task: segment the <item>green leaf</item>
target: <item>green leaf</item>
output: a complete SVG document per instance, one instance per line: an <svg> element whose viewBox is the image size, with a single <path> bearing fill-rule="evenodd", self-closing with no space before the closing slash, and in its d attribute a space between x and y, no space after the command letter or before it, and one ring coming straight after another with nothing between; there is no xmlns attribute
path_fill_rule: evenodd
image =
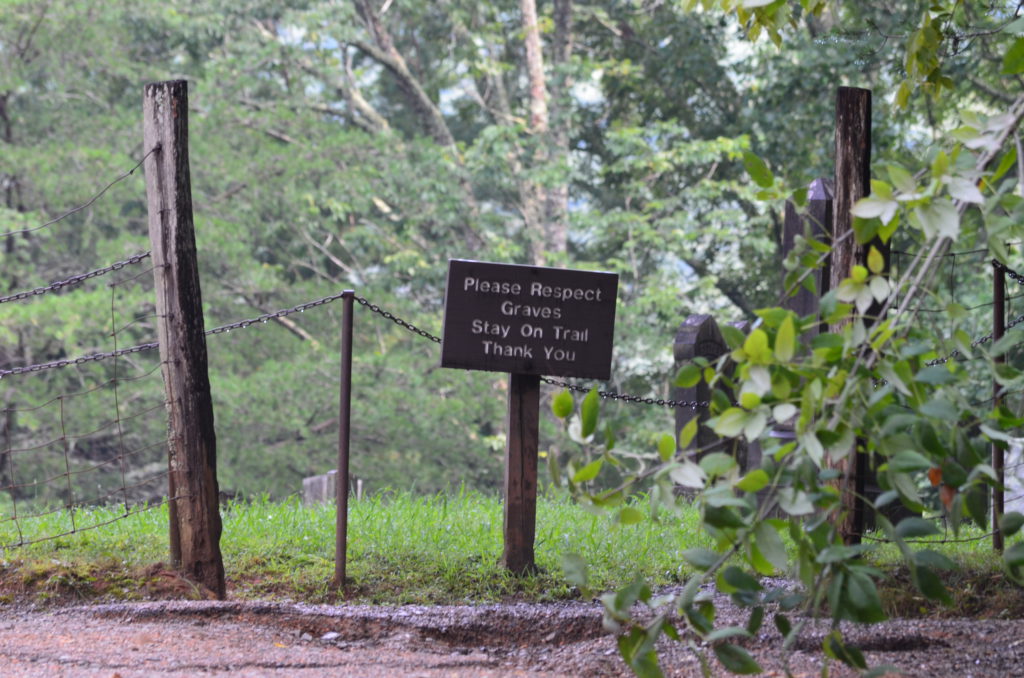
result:
<svg viewBox="0 0 1024 678"><path fill-rule="evenodd" d="M1004 55L1002 71L1003 74L1012 75L1024 72L1024 38L1017 38Z"/></svg>
<svg viewBox="0 0 1024 678"><path fill-rule="evenodd" d="M850 211L853 216L863 219L879 218L882 224L887 224L893 219L900 204L896 200L877 197L870 195L856 202Z"/></svg>
<svg viewBox="0 0 1024 678"><path fill-rule="evenodd" d="M937 575L930 568L923 566L919 566L912 569L912 579L917 589L930 600L936 600L942 602L947 605L952 605L953 601L945 587Z"/></svg>
<svg viewBox="0 0 1024 678"><path fill-rule="evenodd" d="M617 522L623 525L632 525L642 522L644 518L644 514L636 508L627 506L620 511L617 517Z"/></svg>
<svg viewBox="0 0 1024 678"><path fill-rule="evenodd" d="M743 158L745 168L755 183L762 188L770 188L774 183L774 177L763 160L756 155L748 151L744 151Z"/></svg>
<svg viewBox="0 0 1024 678"><path fill-rule="evenodd" d="M776 613L773 618L776 627L782 637L788 637L792 629L792 625L787 616L780 613Z"/></svg>
<svg viewBox="0 0 1024 678"><path fill-rule="evenodd" d="M778 494L779 505L782 510L791 515L804 515L812 513L815 507L805 492L791 488L783 488Z"/></svg>
<svg viewBox="0 0 1024 678"><path fill-rule="evenodd" d="M586 482L594 479L599 473L603 464L603 459L597 459L578 470L573 477L573 483L579 483Z"/></svg>
<svg viewBox="0 0 1024 678"><path fill-rule="evenodd" d="M941 533L934 523L935 522L916 517L909 517L900 521L896 528L896 534L902 539L928 536Z"/></svg>
<svg viewBox="0 0 1024 678"><path fill-rule="evenodd" d="M658 441L658 454L662 461L668 461L675 455L676 449L676 440L671 434L663 434Z"/></svg>
<svg viewBox="0 0 1024 678"><path fill-rule="evenodd" d="M1024 516L1019 512L1010 512L1001 516L999 524L1000 530L1004 537L1011 537L1019 531L1024 525Z"/></svg>
<svg viewBox="0 0 1024 678"><path fill-rule="evenodd" d="M585 439L593 433L596 428L598 415L598 408L599 396L597 388L593 387L584 398L581 405L581 437Z"/></svg>
<svg viewBox="0 0 1024 678"><path fill-rule="evenodd" d="M823 645L823 649L826 655L832 658L840 661L849 666L864 670L868 668L864 657L862 653L858 648L848 645L843 642L839 631L837 629L824 639Z"/></svg>
<svg viewBox="0 0 1024 678"><path fill-rule="evenodd" d="M574 405L574 400L571 394L568 390L564 389L552 399L552 410L556 417L563 419L567 417L572 413Z"/></svg>
<svg viewBox="0 0 1024 678"><path fill-rule="evenodd" d="M853 620L862 623L876 623L886 619L875 584L868 575L853 570L846 579L845 600L851 609Z"/></svg>
<svg viewBox="0 0 1024 678"><path fill-rule="evenodd" d="M725 474L737 466L737 462L731 455L720 452L713 452L706 455L699 460L699 466L706 472L708 476L720 476Z"/></svg>
<svg viewBox="0 0 1024 678"><path fill-rule="evenodd" d="M742 431L750 416L748 412L738 407L731 407L715 419L713 428L714 432L723 437L732 438L738 436Z"/></svg>
<svg viewBox="0 0 1024 678"><path fill-rule="evenodd" d="M751 656L747 651L733 644L724 643L714 646L715 655L725 668L732 673L739 674L757 674L762 672L762 668Z"/></svg>
<svg viewBox="0 0 1024 678"><path fill-rule="evenodd" d="M712 643L729 638L741 637L748 638L752 635L745 627L730 626L718 629L707 635L704 639L706 643Z"/></svg>
<svg viewBox="0 0 1024 678"><path fill-rule="evenodd" d="M778 361L783 362L787 362L792 359L795 352L796 342L795 326L791 315L787 315L780 326L776 335L775 346L775 355Z"/></svg>
<svg viewBox="0 0 1024 678"><path fill-rule="evenodd" d="M735 565L727 567L720 575L719 580L719 585L721 588L724 581L726 592L741 591L755 592L763 590L763 588L756 578Z"/></svg>
<svg viewBox="0 0 1024 678"><path fill-rule="evenodd" d="M912 213L912 220L925 234L930 239L946 237L954 241L960 233L960 218L959 214L951 201L947 199L936 199L929 204L916 208Z"/></svg>
<svg viewBox="0 0 1024 678"><path fill-rule="evenodd" d="M914 552L914 562L916 565L929 567L934 569L949 570L956 569L956 564L942 553L929 549L925 549Z"/></svg>
<svg viewBox="0 0 1024 678"><path fill-rule="evenodd" d="M867 260L868 269L875 274L880 274L884 271L885 265L884 257L879 250L872 245L869 249Z"/></svg>
<svg viewBox="0 0 1024 678"><path fill-rule="evenodd" d="M700 382L703 370L697 365L693 363L687 363L681 367L675 378L674 385L683 388L690 388L696 385Z"/></svg>
<svg viewBox="0 0 1024 678"><path fill-rule="evenodd" d="M745 492L757 492L767 486L770 482L770 478L767 472L762 469L754 469L736 483L736 488Z"/></svg>
<svg viewBox="0 0 1024 678"><path fill-rule="evenodd" d="M569 583L574 585L582 591L588 588L589 579L587 562L583 557L576 553L564 553L562 556L562 568L566 579Z"/></svg>
<svg viewBox="0 0 1024 678"><path fill-rule="evenodd" d="M685 561L698 570L705 571L713 567L718 561L721 556L717 553L708 549L700 548L693 548L682 551L681 555Z"/></svg>
<svg viewBox="0 0 1024 678"><path fill-rule="evenodd" d="M888 463L890 468L897 472L906 473L923 470L927 470L935 465L928 458L915 451L910 450L906 450L898 453L891 458Z"/></svg>
<svg viewBox="0 0 1024 678"><path fill-rule="evenodd" d="M669 476L673 481L681 486L698 489L702 489L705 485L707 481L707 475L701 467L689 460L684 460L678 467L671 470Z"/></svg>
<svg viewBox="0 0 1024 678"><path fill-rule="evenodd" d="M769 347L768 335L762 330L758 328L752 331L747 337L743 345L743 350L751 362L755 364L770 364L772 359L772 353Z"/></svg>
<svg viewBox="0 0 1024 678"><path fill-rule="evenodd" d="M1004 552L1004 562L1011 567L1017 567L1024 566L1024 542L1018 542Z"/></svg>
<svg viewBox="0 0 1024 678"><path fill-rule="evenodd" d="M762 555L777 571L785 572L789 563L787 552L777 530L769 522L760 522L755 530L755 542Z"/></svg>
<svg viewBox="0 0 1024 678"><path fill-rule="evenodd" d="M680 449L686 449L693 440L697 432L699 422L697 417L692 417L680 431L679 435L678 444Z"/></svg>

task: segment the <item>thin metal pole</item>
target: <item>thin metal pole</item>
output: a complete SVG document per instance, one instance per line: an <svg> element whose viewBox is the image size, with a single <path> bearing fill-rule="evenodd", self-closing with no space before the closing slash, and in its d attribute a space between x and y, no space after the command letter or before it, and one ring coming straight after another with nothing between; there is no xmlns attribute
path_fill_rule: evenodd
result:
<svg viewBox="0 0 1024 678"><path fill-rule="evenodd" d="M1004 451L998 442L993 441L991 450L992 466L996 476L996 485L993 491L992 516L993 522L993 549L998 552L1002 552L1004 548L1004 540L999 524L1004 512L1004 483L1005 479L1004 456ZM993 320L993 343L997 342L1005 335L1005 270L999 265L993 265L993 295L994 299ZM997 408L1001 405L1000 386L997 381L993 381L993 388L994 404ZM996 358L995 362L1005 362L1005 355Z"/></svg>
<svg viewBox="0 0 1024 678"><path fill-rule="evenodd" d="M341 370L339 408L339 433L336 481L336 539L334 588L344 591L346 576L348 507L349 491L349 456L352 372L353 314L355 291L345 290L342 297L343 307L341 342Z"/></svg>

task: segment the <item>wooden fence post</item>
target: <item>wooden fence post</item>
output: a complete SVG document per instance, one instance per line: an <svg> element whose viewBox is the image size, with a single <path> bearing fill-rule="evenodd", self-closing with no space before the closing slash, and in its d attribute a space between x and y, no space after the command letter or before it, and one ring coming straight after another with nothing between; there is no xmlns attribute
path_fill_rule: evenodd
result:
<svg viewBox="0 0 1024 678"><path fill-rule="evenodd" d="M889 267L889 246L876 239L867 245L859 245L852 234L852 216L850 210L856 202L870 193L871 113L871 90L840 87L836 98L835 183L833 205L831 278L829 289L836 289L843 280L849 276L854 265L865 265L869 249L872 245L884 256L886 272ZM837 527L845 543L859 543L865 527L865 506L863 500L869 468L867 455L863 450L863 441L858 441L848 456L835 465L843 474L840 483L840 520ZM868 316L877 316L880 306L874 305L868 312ZM835 326L830 329L835 332L841 331L841 326Z"/></svg>
<svg viewBox="0 0 1024 678"><path fill-rule="evenodd" d="M536 524L537 466L539 439L539 412L540 376L512 373L510 377L505 475L504 536L504 548L501 562L504 567L515 574L528 574L536 571L534 547Z"/></svg>
<svg viewBox="0 0 1024 678"><path fill-rule="evenodd" d="M144 140L148 222L154 272L159 346L169 421L168 437L172 551L186 575L210 589L220 599L225 598L225 575L219 543L222 527L219 511L214 418L207 367L207 357L192 210L188 150L188 94L186 81L169 81L144 86Z"/></svg>

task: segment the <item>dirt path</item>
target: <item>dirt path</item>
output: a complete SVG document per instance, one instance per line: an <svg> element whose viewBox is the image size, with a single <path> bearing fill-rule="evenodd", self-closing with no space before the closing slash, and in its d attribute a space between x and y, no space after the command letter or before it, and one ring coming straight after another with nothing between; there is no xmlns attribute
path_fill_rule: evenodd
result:
<svg viewBox="0 0 1024 678"><path fill-rule="evenodd" d="M612 637L602 632L600 606L585 603L435 607L312 606L264 603L175 601L46 609L0 607L0 676L7 678L116 678L220 676L320 678L346 676L496 677L501 676L627 676ZM872 664L894 664L902 676L996 678L1024 675L1024 621L895 620L866 629L849 628L849 637L860 646ZM820 631L809 633L791 659L794 676L820 676ZM661 648L662 666L670 676L700 676L699 663L689 650L673 642ZM745 643L771 676L784 675L774 630ZM736 611L725 610L720 614L722 624ZM853 675L841 669L832 676Z"/></svg>

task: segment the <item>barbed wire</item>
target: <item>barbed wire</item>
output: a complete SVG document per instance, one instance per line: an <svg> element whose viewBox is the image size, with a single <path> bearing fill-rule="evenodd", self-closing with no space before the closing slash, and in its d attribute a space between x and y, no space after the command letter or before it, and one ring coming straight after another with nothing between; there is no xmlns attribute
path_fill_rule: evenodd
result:
<svg viewBox="0 0 1024 678"><path fill-rule="evenodd" d="M16 301L35 296L57 291L63 288L77 285L87 280L102 276L108 273L122 269L128 266L136 264L152 255L148 251L131 256L127 259L116 262L108 266L64 279L39 287L0 298L0 304Z"/></svg>
<svg viewBox="0 0 1024 678"><path fill-rule="evenodd" d="M138 161L132 168L109 183L85 203L74 208L53 219L35 227L0 233L0 238L12 237L18 235L31 233L42 229L57 223L70 216L92 205L111 188L118 183L133 175L136 170L140 167L149 156L161 148L160 144L157 144Z"/></svg>

